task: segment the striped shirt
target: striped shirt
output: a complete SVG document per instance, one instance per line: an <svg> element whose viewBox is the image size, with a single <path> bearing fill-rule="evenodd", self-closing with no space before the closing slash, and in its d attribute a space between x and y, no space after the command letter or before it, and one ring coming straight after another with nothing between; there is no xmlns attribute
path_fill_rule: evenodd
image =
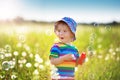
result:
<svg viewBox="0 0 120 80"><path fill-rule="evenodd" d="M79 54L77 48L75 46L63 43L55 43L52 47L50 51L50 57L57 58L67 54L73 54L75 58L74 60L68 61L64 61L64 62L57 65L56 64L56 68L59 70L57 71L60 77L63 78L65 77L74 78L75 67L76 65L76 61L79 57Z"/></svg>

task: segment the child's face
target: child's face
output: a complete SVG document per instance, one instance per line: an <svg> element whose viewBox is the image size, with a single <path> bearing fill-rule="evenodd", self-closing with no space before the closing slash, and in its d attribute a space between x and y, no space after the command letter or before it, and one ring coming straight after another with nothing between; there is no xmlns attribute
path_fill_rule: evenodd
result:
<svg viewBox="0 0 120 80"><path fill-rule="evenodd" d="M60 41L65 43L69 43L73 41L74 34L73 34L68 26L64 24L59 24L56 29L55 32Z"/></svg>

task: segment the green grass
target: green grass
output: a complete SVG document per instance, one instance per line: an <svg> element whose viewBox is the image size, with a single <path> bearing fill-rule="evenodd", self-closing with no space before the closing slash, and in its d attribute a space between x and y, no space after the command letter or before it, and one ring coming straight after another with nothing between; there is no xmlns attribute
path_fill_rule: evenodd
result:
<svg viewBox="0 0 120 80"><path fill-rule="evenodd" d="M43 24L45 25L39 24L40 25L35 24L31 24L13 25L9 24L5 25L5 24L1 26L0 33L0 80L49 80L50 78L50 69L51 71L49 60L49 52L51 47L53 43L57 41L56 37L54 33L54 29L53 24ZM84 51L87 53L87 59L85 63L81 66L81 65L76 68L76 80L119 80L120 70L119 65L120 67L120 31L119 33L120 26L113 26L109 25L109 26L104 25L94 26L78 25L76 35L77 39L73 44L77 47L80 53Z"/></svg>

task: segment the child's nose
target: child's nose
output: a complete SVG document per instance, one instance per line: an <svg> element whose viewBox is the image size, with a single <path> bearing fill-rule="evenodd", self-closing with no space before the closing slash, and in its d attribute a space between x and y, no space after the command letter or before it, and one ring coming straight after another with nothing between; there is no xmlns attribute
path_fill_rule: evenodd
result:
<svg viewBox="0 0 120 80"><path fill-rule="evenodd" d="M58 34L62 35L64 33L62 31Z"/></svg>

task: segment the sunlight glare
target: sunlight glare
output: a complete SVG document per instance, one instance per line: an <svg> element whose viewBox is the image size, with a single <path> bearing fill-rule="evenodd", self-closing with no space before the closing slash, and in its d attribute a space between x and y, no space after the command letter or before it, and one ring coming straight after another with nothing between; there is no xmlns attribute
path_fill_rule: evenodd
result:
<svg viewBox="0 0 120 80"><path fill-rule="evenodd" d="M7 19L12 19L17 16L19 8L17 0L1 0L0 3L0 19L6 20Z"/></svg>

